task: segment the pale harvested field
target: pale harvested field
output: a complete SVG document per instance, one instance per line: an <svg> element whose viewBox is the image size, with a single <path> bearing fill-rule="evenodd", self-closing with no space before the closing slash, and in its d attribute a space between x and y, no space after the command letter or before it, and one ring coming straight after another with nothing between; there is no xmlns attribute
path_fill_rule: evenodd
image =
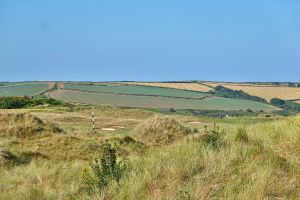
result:
<svg viewBox="0 0 300 200"><path fill-rule="evenodd" d="M248 83L237 83L221 82L203 82L203 84L213 87L216 87L220 85L223 86L231 85L242 86L248 86L263 87L271 87L269 86L273 87L272 85L262 84L252 85L254 84Z"/></svg>
<svg viewBox="0 0 300 200"><path fill-rule="evenodd" d="M204 84L212 87L216 87L220 85L224 85L226 83L218 82L204 82Z"/></svg>
<svg viewBox="0 0 300 200"><path fill-rule="evenodd" d="M268 86L242 85L233 85L226 84L228 85L224 85L225 87L236 90L241 90L251 95L258 96L263 98L269 101L273 98L279 98L285 100L300 99L300 88L287 87L283 86Z"/></svg>
<svg viewBox="0 0 300 200"><path fill-rule="evenodd" d="M241 90L251 95L257 96L266 99L269 103L272 98L277 98L281 99L286 100L300 99L300 92L300 88L284 86L278 86L263 84L258 84L256 85L248 83L242 84L244 83L235 83L215 82L205 82L204 84L208 85L212 87L216 87L220 85L234 90ZM298 101L294 101L300 104L300 100Z"/></svg>
<svg viewBox="0 0 300 200"><path fill-rule="evenodd" d="M171 88L180 89L196 91L203 92L208 92L212 89L210 87L196 83L168 83L150 82L127 82L122 84L138 85L149 86L160 87Z"/></svg>
<svg viewBox="0 0 300 200"><path fill-rule="evenodd" d="M293 102L298 103L300 104L300 100L297 100Z"/></svg>

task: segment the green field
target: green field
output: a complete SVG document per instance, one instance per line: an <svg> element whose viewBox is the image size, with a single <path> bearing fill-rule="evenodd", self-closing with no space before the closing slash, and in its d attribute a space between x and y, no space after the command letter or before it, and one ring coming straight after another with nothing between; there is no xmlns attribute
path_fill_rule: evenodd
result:
<svg viewBox="0 0 300 200"><path fill-rule="evenodd" d="M0 82L0 87L3 86L13 85L17 83L11 82Z"/></svg>
<svg viewBox="0 0 300 200"><path fill-rule="evenodd" d="M51 96L54 98L64 100L70 102L74 102L92 104L108 104L116 106L125 107L152 108L164 108L187 109L193 109L216 110L238 110L240 109L245 110L249 109L256 110L266 110L264 111L276 110L277 108L269 105L257 102L245 100L238 99L222 98L213 98L204 100L190 99L184 99L165 97L140 96L128 95L107 94L97 93L92 93L76 91L64 90L58 90L51 93Z"/></svg>
<svg viewBox="0 0 300 200"><path fill-rule="evenodd" d="M211 95L207 93L191 91L168 88L164 88L147 86L139 86L117 85L112 85L96 84L90 85L92 84L84 84L68 83L63 85L65 89L70 89L84 91L96 92L103 93L124 94L146 95L153 96L161 96L178 97L195 98L199 98Z"/></svg>
<svg viewBox="0 0 300 200"><path fill-rule="evenodd" d="M26 95L31 96L41 92L47 89L48 88L48 84L46 83L31 83L27 82L29 83L8 83L4 86L0 86L0 96L22 96Z"/></svg>
<svg viewBox="0 0 300 200"><path fill-rule="evenodd" d="M53 91L45 94L48 96L65 101L70 102L93 104L104 104L122 107L141 108L162 108L187 109L210 110L245 110L249 109L257 111L262 110L267 111L278 110L278 108L265 104L253 101L238 99L214 97L209 93L191 91L176 89L145 86L139 86L121 85L110 83L96 83L68 82L70 83L64 83L62 87L57 82L58 88L56 91L53 83ZM40 93L46 90L49 86L48 82L21 82L19 83L4 83L0 88L0 96L32 96Z"/></svg>

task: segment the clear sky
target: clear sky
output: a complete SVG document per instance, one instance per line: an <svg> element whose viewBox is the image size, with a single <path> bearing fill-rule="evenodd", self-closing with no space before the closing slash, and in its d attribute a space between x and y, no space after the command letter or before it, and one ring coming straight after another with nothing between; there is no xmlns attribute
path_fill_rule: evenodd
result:
<svg viewBox="0 0 300 200"><path fill-rule="evenodd" d="M0 81L45 80L84 80L95 81L118 80L154 81L165 80L212 80L235 81L300 81L300 0L294 0L25 0L0 0Z"/></svg>

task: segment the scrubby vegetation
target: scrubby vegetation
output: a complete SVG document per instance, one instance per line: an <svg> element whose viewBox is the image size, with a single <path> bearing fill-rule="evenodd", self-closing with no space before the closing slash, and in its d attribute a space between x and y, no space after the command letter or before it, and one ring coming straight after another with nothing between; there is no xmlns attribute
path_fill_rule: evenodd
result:
<svg viewBox="0 0 300 200"><path fill-rule="evenodd" d="M44 105L53 106L68 106L69 104L55 99L49 98L40 98L36 99L34 98L30 98L25 96L23 97L0 97L0 109L12 109L27 108Z"/></svg>
<svg viewBox="0 0 300 200"><path fill-rule="evenodd" d="M101 153L99 157L92 163L87 167L82 170L82 177L83 183L85 187L84 189L89 193L93 193L97 192L101 193L103 189L113 182L118 183L122 177L128 170L128 165L126 160L118 161L117 158L117 153L115 148L109 143L104 143L101 148Z"/></svg>
<svg viewBox="0 0 300 200"><path fill-rule="evenodd" d="M270 199L274 198L281 199L297 199L300 194L300 182L299 163L300 153L298 150L299 141L300 119L297 117L284 120L280 122L276 122L253 127L228 130L224 139L227 141L227 145L221 146L218 151L203 144L202 140L191 142L182 142L163 149L153 149L144 156L132 160L132 170L126 179L121 179L119 187L113 186L110 187L111 191L105 193L113 199L175 199L183 195L195 199Z"/></svg>
<svg viewBox="0 0 300 200"><path fill-rule="evenodd" d="M201 142L207 147L209 147L213 149L218 150L226 144L225 140L224 139L224 133L223 133L218 130L212 130L202 135L201 136Z"/></svg>
<svg viewBox="0 0 300 200"><path fill-rule="evenodd" d="M214 89L215 90L210 92L218 96L229 98L234 98L250 100L259 102L263 103L267 103L268 102L264 99L263 98L251 95L248 94L241 90L233 90L219 85L214 88Z"/></svg>
<svg viewBox="0 0 300 200"><path fill-rule="evenodd" d="M273 105L281 108L288 111L293 111L300 112L300 104L298 103L296 103L292 101L279 99L277 98L273 98L270 103Z"/></svg>

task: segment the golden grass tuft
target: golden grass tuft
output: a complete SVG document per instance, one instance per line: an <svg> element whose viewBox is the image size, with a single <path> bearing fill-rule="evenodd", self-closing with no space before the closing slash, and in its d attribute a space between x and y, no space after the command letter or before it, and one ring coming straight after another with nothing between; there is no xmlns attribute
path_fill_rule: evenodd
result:
<svg viewBox="0 0 300 200"><path fill-rule="evenodd" d="M140 124L134 129L133 133L135 137L138 140L146 144L154 145L163 144L169 144L173 142L178 139L182 138L184 136L195 133L197 131L194 129L192 129L183 125L175 119L170 117L156 116L153 117Z"/></svg>
<svg viewBox="0 0 300 200"><path fill-rule="evenodd" d="M25 138L39 136L45 133L60 133L63 131L59 127L54 124L49 122L45 122L39 118L27 113L19 113L15 114L1 114L0 119L1 119L0 124L0 136L5 137L7 136L21 138Z"/></svg>

